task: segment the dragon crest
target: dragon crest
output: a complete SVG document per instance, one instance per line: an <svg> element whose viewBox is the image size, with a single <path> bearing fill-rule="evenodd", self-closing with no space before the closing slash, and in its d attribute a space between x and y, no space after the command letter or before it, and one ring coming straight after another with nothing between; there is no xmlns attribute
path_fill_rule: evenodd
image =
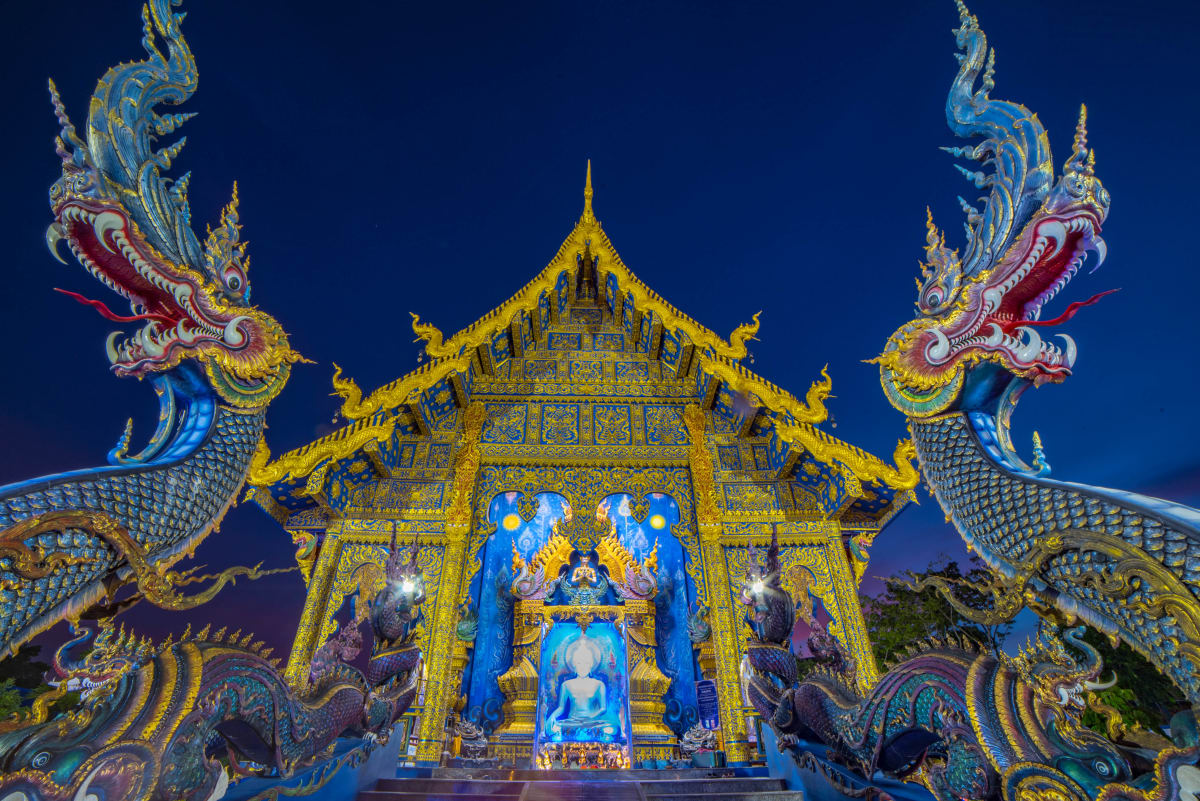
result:
<svg viewBox="0 0 1200 801"><path fill-rule="evenodd" d="M197 85L196 64L179 28L184 15L172 12L172 0L154 0L143 8L145 60L111 68L98 83L90 108L86 141L77 134L51 81L50 92L61 130L55 144L62 161L62 177L51 186L49 197L54 220L47 231L47 242L57 259L56 245L61 239L90 274L130 303L130 314L115 313L102 302L67 293L113 322L145 324L130 337L114 331L107 340L107 354L116 375L142 377L170 370L186 359L197 359L224 400L238 406L261 406L275 397L286 382L291 364L300 359L276 319L250 305L249 257L240 235L237 187L216 228L209 229L202 244L193 231L187 195L190 173L173 180L162 175L182 150L185 139L155 149L158 139L172 133L194 114L155 112L159 105L177 106L192 97Z"/></svg>
<svg viewBox="0 0 1200 801"><path fill-rule="evenodd" d="M1043 309L1077 273L1091 251L1097 254L1094 270L1103 262L1107 250L1100 233L1109 210L1110 196L1094 173L1094 155L1087 143L1086 109L1081 109L1072 151L1055 182L1048 138L1036 115L1020 104L992 99L994 56L975 17L959 2L960 26L956 32L961 67L946 101L947 122L959 137L981 140L975 145L946 149L954 155L977 162L982 169L976 172L956 165L968 180L988 193L982 212L960 197L966 216L967 245L964 256L949 248L928 212L925 257L921 267L917 305L920 315L894 332L878 359L888 398L905 413L928 416L948 409L958 398L967 368L988 362L1035 384L1062 381L1069 375L1077 357L1077 346L1067 334L1060 334L1061 347L1043 338L1040 331L1066 322L1082 307L1100 298L1073 304L1053 319L1042 319Z"/></svg>

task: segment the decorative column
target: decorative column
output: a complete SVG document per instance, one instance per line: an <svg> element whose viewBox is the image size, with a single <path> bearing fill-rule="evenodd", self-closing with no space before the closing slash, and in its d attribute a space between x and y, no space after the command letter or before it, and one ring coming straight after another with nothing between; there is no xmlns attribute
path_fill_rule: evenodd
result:
<svg viewBox="0 0 1200 801"><path fill-rule="evenodd" d="M337 521L328 528L311 578L308 583L308 589L298 628L292 646L285 674L286 680L293 689L301 690L308 684L308 670L315 651L322 643L318 642L321 624L323 620L342 548L339 539L341 531L341 522Z"/></svg>
<svg viewBox="0 0 1200 801"><path fill-rule="evenodd" d="M466 408L459 450L455 462L453 482L446 519L446 528L441 575L424 654L427 670L426 700L418 734L416 759L420 762L436 762L440 760L445 736L445 719L461 687L462 673L454 670L459 591L463 574L464 556L471 529L474 486L480 463L479 446L482 428L486 415L482 405L474 403Z"/></svg>
<svg viewBox="0 0 1200 801"><path fill-rule="evenodd" d="M684 422L689 434L689 455L700 548L704 566L706 602L710 610L713 642L716 652L715 664L722 737L729 762L748 762L750 752L742 710L740 683L738 678L739 662L738 642L734 629L736 617L732 608L730 583L721 540L723 529L721 512L717 502L714 465L707 444L704 414L697 405L688 405L684 411Z"/></svg>

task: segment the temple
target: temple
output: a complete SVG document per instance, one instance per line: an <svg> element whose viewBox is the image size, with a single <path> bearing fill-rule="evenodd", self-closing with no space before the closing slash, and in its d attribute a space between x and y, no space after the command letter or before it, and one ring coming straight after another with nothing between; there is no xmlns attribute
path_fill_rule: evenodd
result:
<svg viewBox="0 0 1200 801"><path fill-rule="evenodd" d="M308 594L287 667L287 680L301 687L316 651L339 629L361 616L360 603L382 585L390 542L416 556L428 592L419 636L424 657L422 689L405 720L408 752L421 765L456 751L451 721L464 718L483 730L488 757L565 765L568 751L587 747L604 766L623 766L678 757L679 738L699 722L715 729L730 763L750 762L760 738L740 673L751 628L745 624L739 583L774 536L786 587L801 604L816 603L828 613L829 628L857 662L857 681L867 688L877 677L856 592L875 536L912 498L913 467L879 459L823 431L830 382L826 374L800 399L746 369L747 343L758 330L757 316L724 339L671 306L627 269L593 212L589 162L582 215L547 267L499 307L450 339L412 315L426 358L420 368L367 395L337 369L333 380L346 424L327 436L273 458L262 445L250 470L251 497L294 539ZM709 695L715 682L716 710L696 694Z"/></svg>

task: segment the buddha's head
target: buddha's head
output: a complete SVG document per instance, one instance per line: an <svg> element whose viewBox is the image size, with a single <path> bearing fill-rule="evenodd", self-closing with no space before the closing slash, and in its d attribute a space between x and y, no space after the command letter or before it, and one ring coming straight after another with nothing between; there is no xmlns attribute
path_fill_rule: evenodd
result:
<svg viewBox="0 0 1200 801"><path fill-rule="evenodd" d="M597 642L586 635L582 635L567 648L566 659L568 663L580 677L587 677L601 660L600 648Z"/></svg>

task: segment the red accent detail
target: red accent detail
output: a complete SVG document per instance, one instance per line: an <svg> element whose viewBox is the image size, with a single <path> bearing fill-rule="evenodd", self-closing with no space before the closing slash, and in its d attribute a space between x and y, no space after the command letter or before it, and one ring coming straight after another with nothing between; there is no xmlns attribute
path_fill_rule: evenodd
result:
<svg viewBox="0 0 1200 801"><path fill-rule="evenodd" d="M55 287L54 290L71 298L82 304L95 308L101 316L111 321L125 323L146 320L156 320L169 326L173 324L173 320L165 315L150 313L129 316L119 315L109 309L106 304L101 301L89 299L78 293Z"/></svg>
<svg viewBox="0 0 1200 801"><path fill-rule="evenodd" d="M1050 320L1012 320L998 321L1002 329L1007 333L1019 326L1038 327L1046 327L1055 326L1068 321L1082 308L1096 303L1104 296L1117 292L1120 288L1115 288L1097 294L1085 301L1074 302L1070 304L1064 312L1057 317Z"/></svg>

